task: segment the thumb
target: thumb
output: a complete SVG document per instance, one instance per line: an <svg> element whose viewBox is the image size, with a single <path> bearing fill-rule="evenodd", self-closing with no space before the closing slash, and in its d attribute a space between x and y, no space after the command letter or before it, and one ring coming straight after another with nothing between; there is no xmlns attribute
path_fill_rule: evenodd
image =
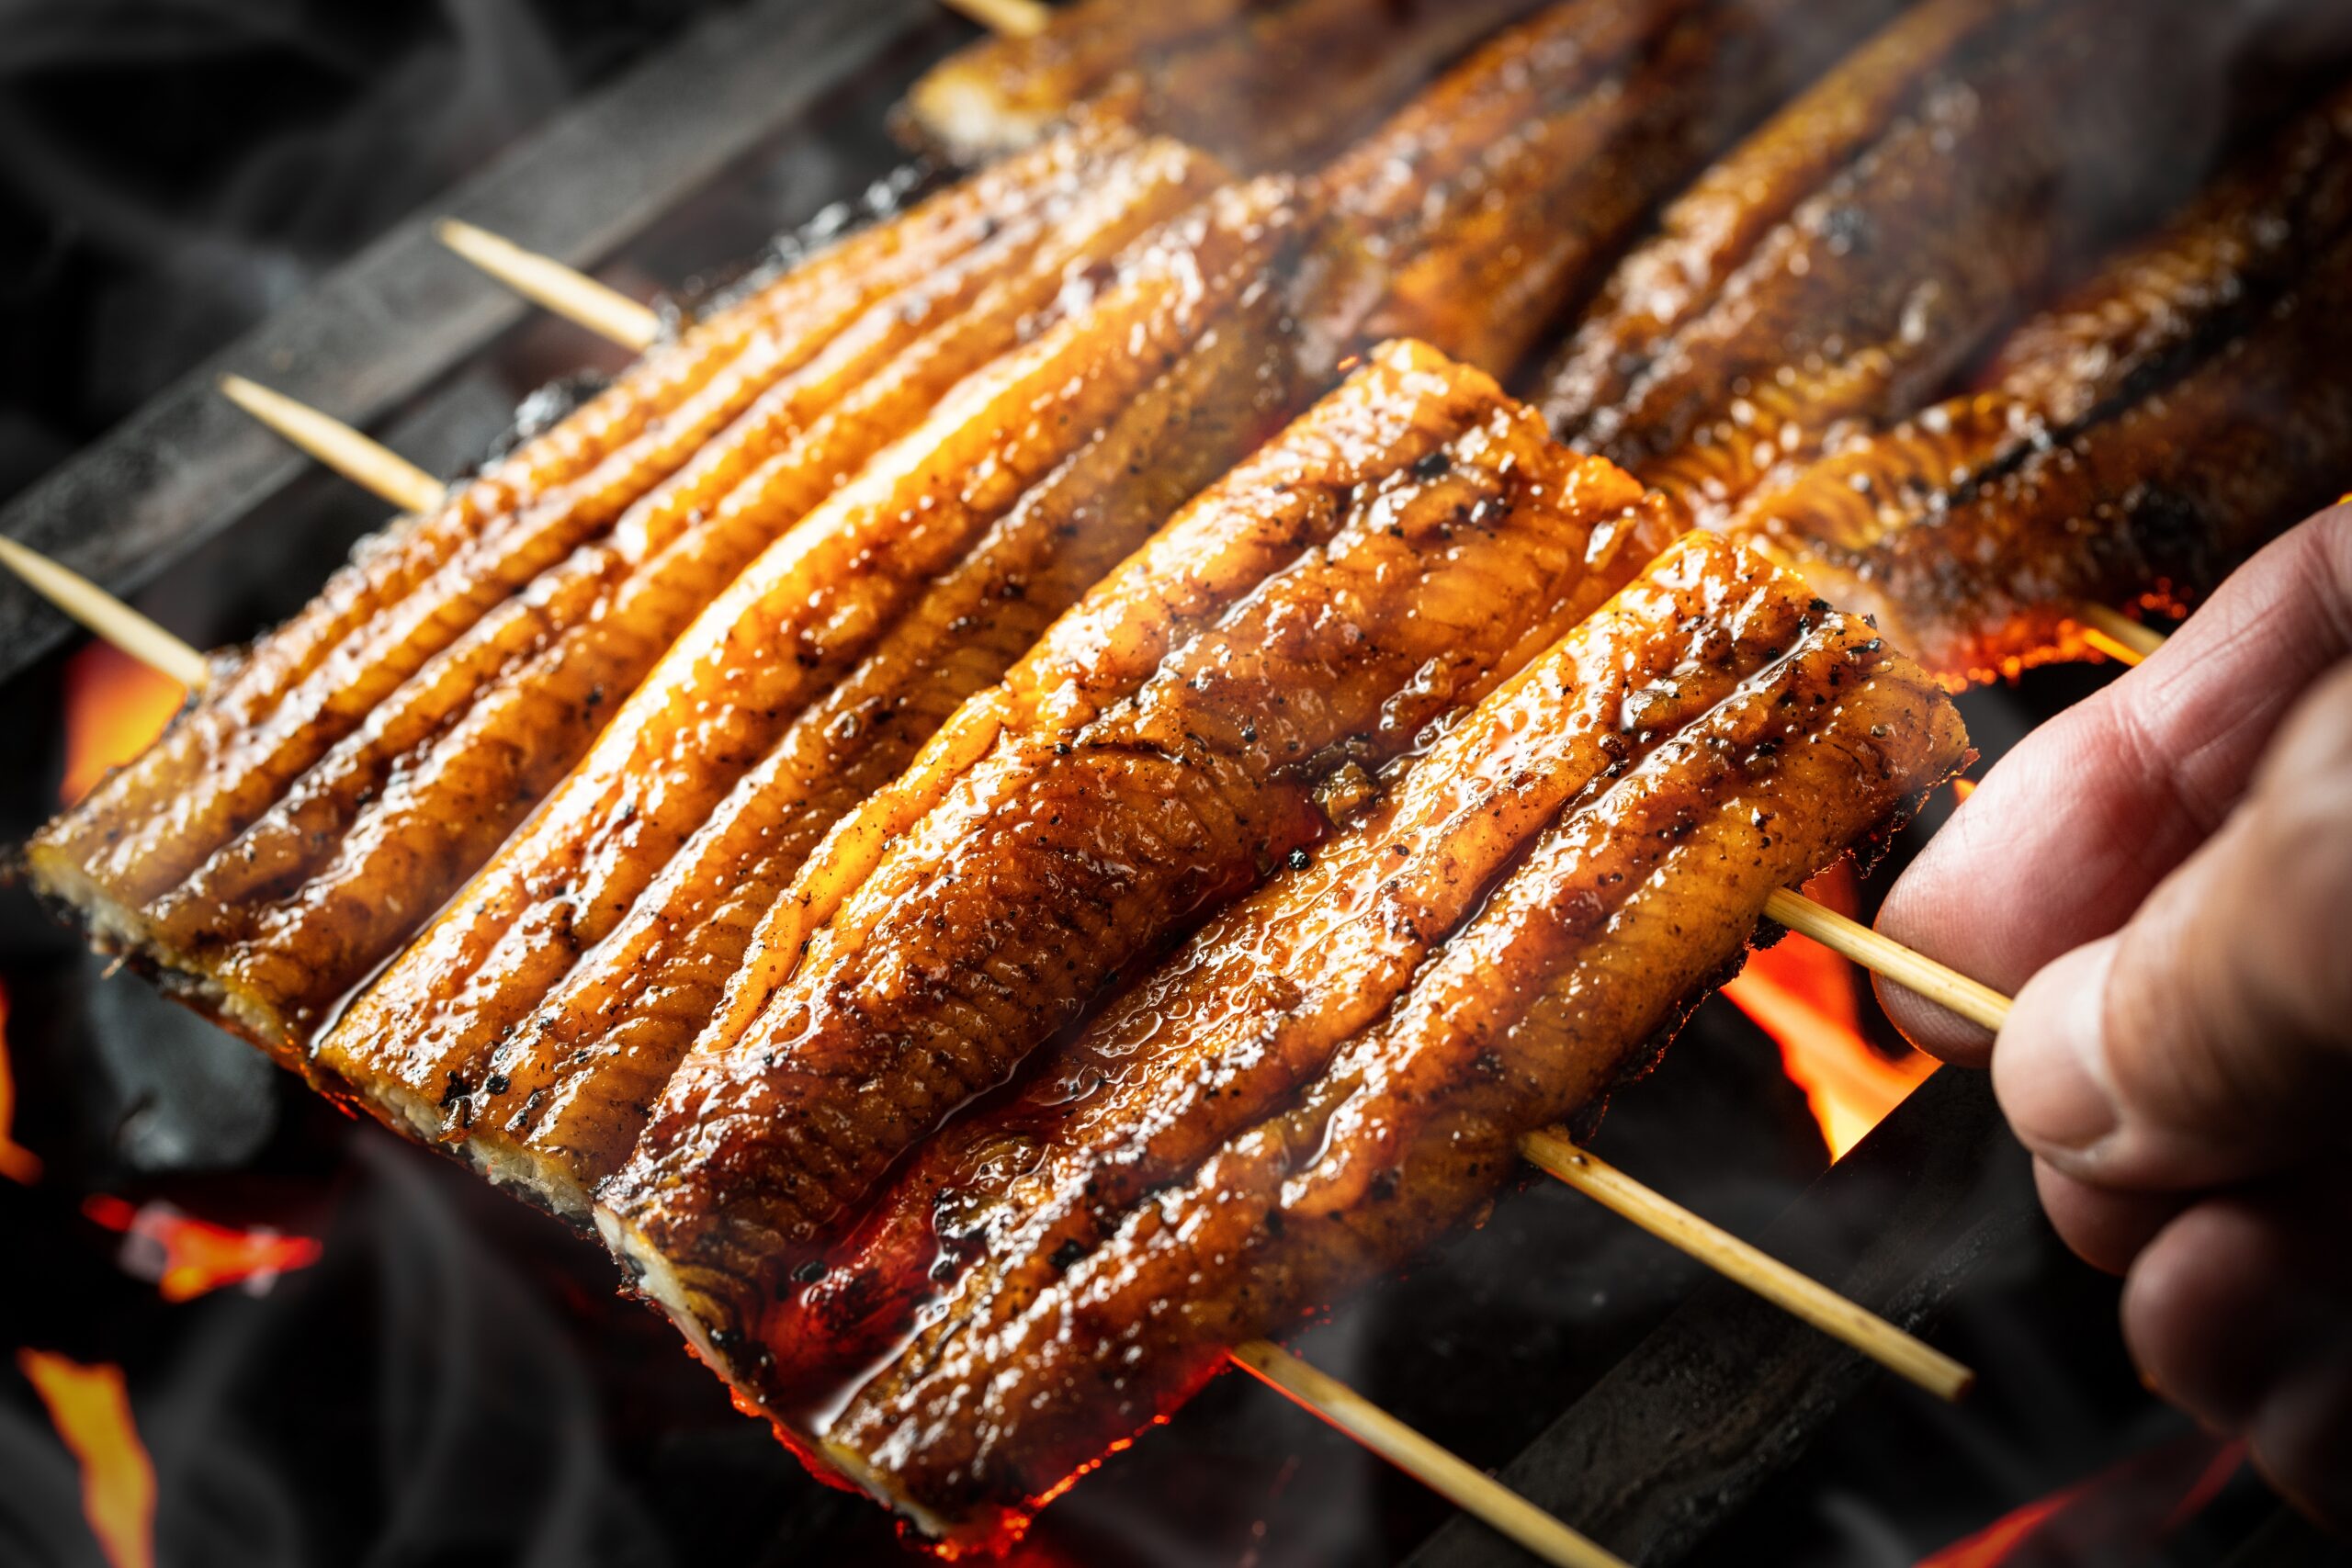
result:
<svg viewBox="0 0 2352 1568"><path fill-rule="evenodd" d="M2020 993L1993 1055L1996 1089L2019 1137L2059 1172L2110 1190L2190 1190L2228 1184L2294 1165L2319 1149L2352 1107L2352 666L2321 682L2289 719L2248 795L2220 831L2162 883L2121 931L2073 951L2041 969Z"/></svg>

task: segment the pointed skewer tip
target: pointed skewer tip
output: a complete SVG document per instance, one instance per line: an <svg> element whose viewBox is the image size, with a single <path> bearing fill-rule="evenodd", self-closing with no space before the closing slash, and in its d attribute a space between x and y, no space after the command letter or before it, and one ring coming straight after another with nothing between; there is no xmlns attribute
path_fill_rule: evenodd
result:
<svg viewBox="0 0 2352 1568"><path fill-rule="evenodd" d="M351 426L270 388L232 373L220 377L220 389L226 398L277 434L346 479L408 513L430 512L442 504L447 489L438 479Z"/></svg>
<svg viewBox="0 0 2352 1568"><path fill-rule="evenodd" d="M14 539L0 535L0 565L5 565L53 606L109 644L188 689L199 690L209 681L209 665L204 654L85 578Z"/></svg>
<svg viewBox="0 0 2352 1568"><path fill-rule="evenodd" d="M551 257L531 252L507 239L459 219L446 216L435 223L435 236L450 250L516 294L619 345L640 353L659 340L662 332L662 319L657 310Z"/></svg>

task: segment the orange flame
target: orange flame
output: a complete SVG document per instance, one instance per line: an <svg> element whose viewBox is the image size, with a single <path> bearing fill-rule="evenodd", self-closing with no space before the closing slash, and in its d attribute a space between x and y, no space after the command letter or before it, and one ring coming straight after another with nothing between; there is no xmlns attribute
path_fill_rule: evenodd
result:
<svg viewBox="0 0 2352 1568"><path fill-rule="evenodd" d="M0 987L0 1175L28 1185L39 1179L42 1168L40 1158L11 1139L15 1104L15 1088L5 1030L8 1015L8 999L5 987Z"/></svg>
<svg viewBox="0 0 2352 1568"><path fill-rule="evenodd" d="M66 767L60 789L62 802L69 806L80 800L111 769L133 759L157 738L187 699L187 688L106 643L92 642L69 658L64 672Z"/></svg>
<svg viewBox="0 0 2352 1568"><path fill-rule="evenodd" d="M153 1540L156 1484L153 1462L136 1431L120 1368L107 1363L85 1366L51 1353L20 1348L17 1363L44 1404L64 1446L76 1459L82 1472L84 1511L104 1555L112 1568L153 1568Z"/></svg>
<svg viewBox="0 0 2352 1568"><path fill-rule="evenodd" d="M238 1230L187 1215L169 1203L153 1202L135 1206L117 1196L95 1195L84 1201L84 1213L98 1224L127 1236L120 1261L128 1272L154 1282L164 1300L177 1304L230 1285L241 1284L258 1294L284 1273L311 1265L319 1258L322 1245L314 1237L285 1235L266 1226Z"/></svg>
<svg viewBox="0 0 2352 1568"><path fill-rule="evenodd" d="M1857 972L1850 963L1807 939L1792 932L1769 950L1755 953L1724 994L1777 1042L1787 1077L1804 1092L1834 1160L1842 1156L1934 1070L1935 1061L1915 1051L1893 1060L1871 1044L1862 1030ZM1843 864L1808 886L1809 895L1840 912L1851 913L1859 903L1851 874Z"/></svg>
<svg viewBox="0 0 2352 1568"><path fill-rule="evenodd" d="M1951 781L1956 804L1964 804L1975 791L1978 786L1975 782L1963 777L1957 777Z"/></svg>

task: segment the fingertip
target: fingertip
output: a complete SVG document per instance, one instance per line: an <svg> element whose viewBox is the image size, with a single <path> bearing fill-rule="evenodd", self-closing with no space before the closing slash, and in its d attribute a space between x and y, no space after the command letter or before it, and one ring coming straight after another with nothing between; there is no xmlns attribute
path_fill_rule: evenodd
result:
<svg viewBox="0 0 2352 1568"><path fill-rule="evenodd" d="M1987 1066L1993 1056L1995 1039L1990 1031L1948 1011L1906 988L1881 977L1873 976L1871 987L1883 1011L1906 1041L1921 1051L1957 1066L1980 1069Z"/></svg>
<svg viewBox="0 0 2352 1568"><path fill-rule="evenodd" d="M1971 901L1974 882L1968 868L1978 860L1969 812L1973 798L1923 850L1886 895L1874 924L1880 934L1996 986L2001 981L1983 968L1989 958L1974 939L1983 929ZM1992 1032L1883 977L1873 976L1872 987L1881 1007L1904 1037L1920 1050L1956 1066L1981 1069L1991 1058L1994 1043Z"/></svg>
<svg viewBox="0 0 2352 1568"><path fill-rule="evenodd" d="M2084 1262L2106 1273L2121 1277L2153 1239L2181 1213L2188 1200L2169 1195L2120 1192L2084 1183L2039 1158L2033 1166L2037 1191L2045 1213L2058 1235Z"/></svg>
<svg viewBox="0 0 2352 1568"><path fill-rule="evenodd" d="M2120 1112L2105 1059L2105 1014L2108 978L2118 945L2111 937L2068 953L2044 967L2018 994L1997 1042L1991 1065L1996 1097L2017 1136L2038 1156L2077 1177L2097 1177L2103 1150L2119 1129Z"/></svg>
<svg viewBox="0 0 2352 1568"><path fill-rule="evenodd" d="M2127 1347L2144 1378L2164 1397L2217 1428L2243 1432L2267 1391L2288 1369L2290 1354L2276 1333L2257 1330L2266 1322L2279 1265L2258 1216L2234 1201L2216 1198L2186 1210L2147 1244L2132 1265L2121 1301L2121 1323Z"/></svg>
<svg viewBox="0 0 2352 1568"><path fill-rule="evenodd" d="M2165 1227L2133 1265L2124 1291L2121 1318L2127 1345L2152 1387L2209 1425L2248 1436L2257 1465L2279 1490L2313 1517L2340 1525L2352 1519L2352 1271L2332 1244L2342 1232L2346 1193L2308 1181L2203 1201Z"/></svg>

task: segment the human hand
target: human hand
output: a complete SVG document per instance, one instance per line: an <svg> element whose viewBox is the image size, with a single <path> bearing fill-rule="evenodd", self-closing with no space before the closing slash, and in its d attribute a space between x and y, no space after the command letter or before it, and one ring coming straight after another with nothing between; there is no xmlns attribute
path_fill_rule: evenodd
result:
<svg viewBox="0 0 2352 1568"><path fill-rule="evenodd" d="M2122 1316L2128 1347L2152 1386L2214 1427L2248 1436L2257 1462L2280 1489L2314 1515L2352 1525L2352 507L2307 522L2244 568L2147 663L2041 728L2002 761L1890 893L1878 924L1887 933L2004 990L2024 987L1998 1040L1903 991L1882 987L1891 1016L1920 1046L1956 1063L1991 1063L1996 1095L2034 1159L2042 1202L2063 1237L2090 1263L2126 1275Z"/></svg>

